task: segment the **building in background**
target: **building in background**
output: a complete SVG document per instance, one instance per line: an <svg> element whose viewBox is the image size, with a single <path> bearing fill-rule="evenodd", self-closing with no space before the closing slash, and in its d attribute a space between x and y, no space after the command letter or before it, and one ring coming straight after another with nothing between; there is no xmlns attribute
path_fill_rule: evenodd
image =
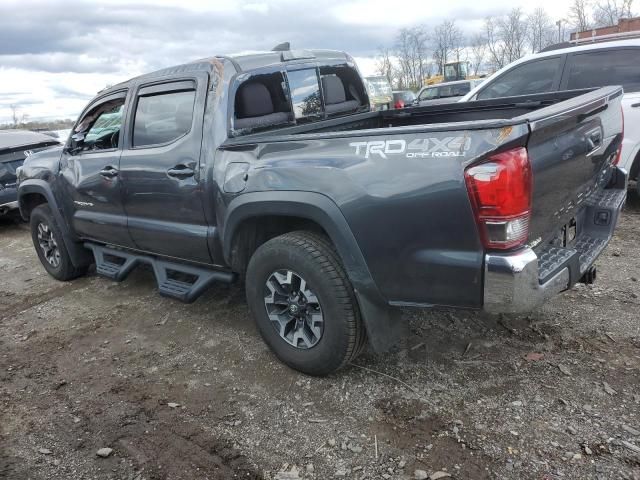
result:
<svg viewBox="0 0 640 480"><path fill-rule="evenodd" d="M612 35L621 36L640 36L640 17L633 17L635 18L624 19L620 19L618 25L597 28L580 32L575 32L571 33L570 38L571 41L582 41L592 39L597 39Z"/></svg>

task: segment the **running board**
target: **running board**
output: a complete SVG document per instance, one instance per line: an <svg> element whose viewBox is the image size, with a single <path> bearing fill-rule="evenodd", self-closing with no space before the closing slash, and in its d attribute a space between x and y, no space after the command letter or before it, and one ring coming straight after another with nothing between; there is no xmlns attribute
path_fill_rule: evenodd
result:
<svg viewBox="0 0 640 480"><path fill-rule="evenodd" d="M158 286L159 293L164 296L174 298L187 303L193 302L214 282L232 283L235 278L234 273L213 270L185 264L170 262L153 257L129 252L91 243L85 243L85 247L92 251L95 259L97 273L118 282L124 280L135 267L141 264L147 264L152 267Z"/></svg>

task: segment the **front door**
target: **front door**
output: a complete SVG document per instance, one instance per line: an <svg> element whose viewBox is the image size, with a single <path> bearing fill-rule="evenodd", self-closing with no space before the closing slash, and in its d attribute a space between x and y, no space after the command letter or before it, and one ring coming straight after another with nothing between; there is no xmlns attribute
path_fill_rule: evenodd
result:
<svg viewBox="0 0 640 480"><path fill-rule="evenodd" d="M121 127L125 108L126 90L99 99L89 106L81 116L72 133L74 140L70 140L62 153L60 177L64 194L62 199L64 211L71 212L70 216L74 230L81 238L128 247L132 247L133 243L129 234L122 200L121 183L119 176L119 163L122 150L122 140Z"/></svg>
<svg viewBox="0 0 640 480"><path fill-rule="evenodd" d="M127 145L120 162L120 177L123 184L124 204L128 217L129 231L137 247L141 250L181 259L207 263L211 263L207 242L208 229L204 214L199 164L202 136L204 106L208 81L207 74L169 82L165 80L141 85L137 91L130 116Z"/></svg>

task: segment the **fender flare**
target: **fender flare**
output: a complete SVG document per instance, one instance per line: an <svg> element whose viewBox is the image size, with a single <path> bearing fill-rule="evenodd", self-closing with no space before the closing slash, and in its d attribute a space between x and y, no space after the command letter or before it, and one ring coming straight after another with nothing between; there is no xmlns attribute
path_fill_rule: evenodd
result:
<svg viewBox="0 0 640 480"><path fill-rule="evenodd" d="M29 216L27 213L24 198L25 195L35 193L43 196L49 205L57 224L61 231L63 243L69 254L72 262L75 267L82 267L91 264L93 260L90 253L82 244L77 241L77 238L71 229L60 208L49 183L44 180L38 179L28 179L21 182L18 189L18 202L21 215L24 220L28 220Z"/></svg>
<svg viewBox="0 0 640 480"><path fill-rule="evenodd" d="M221 239L225 259L230 265L231 249L234 236L242 222L250 218L268 215L295 216L313 221L323 228L335 246L355 292L370 342L375 351L380 352L388 351L408 330L408 325L400 320L399 310L390 306L381 294L369 270L360 248L344 216L337 205L329 198L319 193L298 191L271 191L247 193L240 195L231 201L225 213Z"/></svg>

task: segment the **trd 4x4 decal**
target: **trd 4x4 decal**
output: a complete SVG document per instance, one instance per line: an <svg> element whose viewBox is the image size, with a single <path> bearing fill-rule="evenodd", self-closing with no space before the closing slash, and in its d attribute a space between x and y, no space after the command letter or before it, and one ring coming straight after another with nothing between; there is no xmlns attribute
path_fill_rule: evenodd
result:
<svg viewBox="0 0 640 480"><path fill-rule="evenodd" d="M403 154L408 158L454 157L462 157L466 156L466 152L470 149L471 139L465 136L437 138L435 137L414 139L408 143L404 139L351 142L348 146L355 147L355 155L364 155L365 158L369 158L373 155L377 155L385 159L390 155Z"/></svg>

